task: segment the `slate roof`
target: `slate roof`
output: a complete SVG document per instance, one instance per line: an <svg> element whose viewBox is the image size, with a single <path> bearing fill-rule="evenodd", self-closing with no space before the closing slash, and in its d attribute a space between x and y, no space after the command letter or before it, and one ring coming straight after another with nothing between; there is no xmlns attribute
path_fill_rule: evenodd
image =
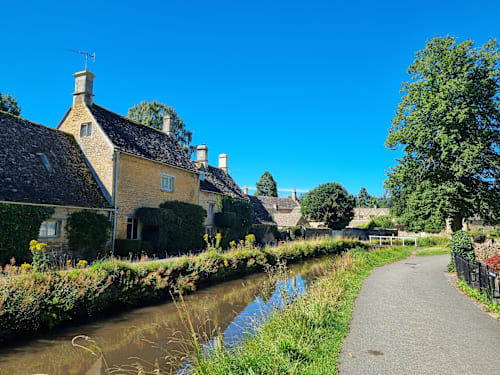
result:
<svg viewBox="0 0 500 375"><path fill-rule="evenodd" d="M0 182L0 200L16 202L51 204L55 205L104 208L112 207L102 193L76 141L72 135L28 121L4 112L0 111ZM49 168L45 166L41 154L45 155Z"/></svg>
<svg viewBox="0 0 500 375"><path fill-rule="evenodd" d="M266 209L259 198L261 197L250 195L246 196L248 197L253 209L252 218L253 224L276 225L270 213Z"/></svg>
<svg viewBox="0 0 500 375"><path fill-rule="evenodd" d="M132 121L116 113L110 111L96 104L92 104L88 106L94 118L111 141L119 150L135 155L170 165L190 171L197 172L197 168L177 142L173 138L162 132L147 126Z"/></svg>
<svg viewBox="0 0 500 375"><path fill-rule="evenodd" d="M209 165L206 167L202 165L199 165L198 168L201 173L203 173L203 180L200 181L200 190L202 190L230 196L242 199L246 199L245 195L241 189L232 178L232 177L219 168Z"/></svg>
<svg viewBox="0 0 500 375"><path fill-rule="evenodd" d="M292 211L291 213L275 213L274 216L274 220L279 227L285 227L296 226L300 224L303 217L299 210L297 213L296 211Z"/></svg>
<svg viewBox="0 0 500 375"><path fill-rule="evenodd" d="M267 210L276 210L276 205L280 209L292 210L299 207L298 202L290 198L273 197L267 196L257 196Z"/></svg>

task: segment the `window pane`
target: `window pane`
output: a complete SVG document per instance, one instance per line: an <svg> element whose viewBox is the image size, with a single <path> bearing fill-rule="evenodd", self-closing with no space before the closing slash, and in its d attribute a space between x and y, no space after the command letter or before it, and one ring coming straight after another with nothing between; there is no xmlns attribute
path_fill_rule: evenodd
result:
<svg viewBox="0 0 500 375"><path fill-rule="evenodd" d="M81 128L80 137L85 137L86 135L86 130L87 126L85 125L81 125Z"/></svg>
<svg viewBox="0 0 500 375"><path fill-rule="evenodd" d="M87 136L91 136L92 134L92 124L88 124L87 127Z"/></svg>

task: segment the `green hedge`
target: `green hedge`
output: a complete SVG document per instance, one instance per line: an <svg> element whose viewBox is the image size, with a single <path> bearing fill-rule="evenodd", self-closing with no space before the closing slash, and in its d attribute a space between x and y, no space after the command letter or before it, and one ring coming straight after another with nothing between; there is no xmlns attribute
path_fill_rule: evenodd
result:
<svg viewBox="0 0 500 375"><path fill-rule="evenodd" d="M222 235L222 247L227 248L230 242L234 241L238 242L243 239L249 233L252 226L252 206L247 202L227 196L223 196L219 205L221 208L221 212L234 214L234 222L232 226L219 229Z"/></svg>
<svg viewBox="0 0 500 375"><path fill-rule="evenodd" d="M106 246L110 237L111 229L111 224L106 216L97 212L89 211L78 211L70 214L67 221L66 227L68 234L68 243L69 247L75 256L83 259L90 260L94 259L99 256L101 257L105 255L107 251Z"/></svg>
<svg viewBox="0 0 500 375"><path fill-rule="evenodd" d="M31 206L26 205L6 204L1 203L0 208L0 266L8 262L11 258L15 258L17 264L31 261L31 254L29 250L29 244L31 240L38 239L41 223L52 216L54 212L54 208Z"/></svg>
<svg viewBox="0 0 500 375"><path fill-rule="evenodd" d="M142 238L153 243L153 246L157 252L183 252L191 250L198 250L204 248L203 235L205 231L204 222L206 216L206 212L201 206L178 201L166 201L157 208L148 208L144 207L136 210L136 215L143 226Z"/></svg>
<svg viewBox="0 0 500 375"><path fill-rule="evenodd" d="M90 267L83 269L72 269L42 273L28 272L22 274L8 275L0 279L0 331L15 332L31 332L54 327L64 322L91 315L96 311L127 306L137 306L170 298L171 293L180 292L184 293L193 291L202 285L227 278L263 270L266 266L275 264L279 260L294 262L305 258L336 253L355 247L364 246L362 242L345 240L338 241L331 238L318 239L320 240L301 241L276 247L241 249L237 249L222 253L216 251L204 252L197 256L184 257L161 261L134 263L112 259L96 263Z"/></svg>
<svg viewBox="0 0 500 375"><path fill-rule="evenodd" d="M236 221L236 214L233 212L218 212L214 214L214 219L215 225L219 228L230 228L234 226Z"/></svg>
<svg viewBox="0 0 500 375"><path fill-rule="evenodd" d="M466 232L462 230L455 232L452 236L450 243L450 248L453 253L457 253L463 258L471 261L475 261L475 256L472 244L471 236Z"/></svg>
<svg viewBox="0 0 500 375"><path fill-rule="evenodd" d="M114 255L121 257L127 257L131 256L135 258L145 254L149 256L155 254L155 248L153 243L148 241L135 240L123 239L116 239L115 244Z"/></svg>

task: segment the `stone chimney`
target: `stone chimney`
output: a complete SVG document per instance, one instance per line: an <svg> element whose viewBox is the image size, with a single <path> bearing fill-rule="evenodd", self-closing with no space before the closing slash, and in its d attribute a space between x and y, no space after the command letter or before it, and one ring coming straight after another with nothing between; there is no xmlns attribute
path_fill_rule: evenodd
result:
<svg viewBox="0 0 500 375"><path fill-rule="evenodd" d="M292 199L295 201L297 201L297 196L296 189L293 189L292 192Z"/></svg>
<svg viewBox="0 0 500 375"><path fill-rule="evenodd" d="M228 172L228 158L227 154L220 154L219 157L219 168L223 170L227 175Z"/></svg>
<svg viewBox="0 0 500 375"><path fill-rule="evenodd" d="M73 94L73 105L81 103L84 103L88 105L92 104L93 98L93 81L95 76L91 71L84 70L74 74L75 80L75 91Z"/></svg>
<svg viewBox="0 0 500 375"><path fill-rule="evenodd" d="M164 114L162 131L166 134L173 137L174 133L174 121L172 117L169 113Z"/></svg>
<svg viewBox="0 0 500 375"><path fill-rule="evenodd" d="M244 194L247 195L248 195L249 190L247 185L245 185L244 188Z"/></svg>
<svg viewBox="0 0 500 375"><path fill-rule="evenodd" d="M201 164L206 167L208 166L208 147L204 144L197 146L197 158L196 162Z"/></svg>

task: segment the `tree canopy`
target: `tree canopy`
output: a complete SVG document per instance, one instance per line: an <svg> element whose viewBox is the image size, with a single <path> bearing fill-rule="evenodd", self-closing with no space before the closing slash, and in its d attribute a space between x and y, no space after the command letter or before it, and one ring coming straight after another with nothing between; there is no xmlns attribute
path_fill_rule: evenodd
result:
<svg viewBox="0 0 500 375"><path fill-rule="evenodd" d="M256 189L255 196L269 196L276 197L278 196L277 185L273 177L270 172L266 171L260 178L256 185Z"/></svg>
<svg viewBox="0 0 500 375"><path fill-rule="evenodd" d="M173 107L167 105L154 100L152 102L144 101L128 109L127 117L144 125L152 127L159 130L163 129L163 120L166 113L171 114L174 126L173 130L175 138L187 153L190 156L194 151L194 146L191 144L192 140L192 132L187 129L183 119L179 117Z"/></svg>
<svg viewBox="0 0 500 375"><path fill-rule="evenodd" d="M403 84L403 96L399 105L386 142L387 147L393 149L401 148L404 153L397 166L390 170L385 184L393 199L395 212L409 230L439 230L444 228L446 219L450 217L454 231L461 228L463 219L477 214L488 222L498 222L500 213L500 149L499 72L498 65L500 52L496 41L491 40L479 48L475 48L473 42L469 40L458 43L455 37L435 37L427 43L425 49L418 52L408 71L412 81Z"/></svg>
<svg viewBox="0 0 500 375"><path fill-rule="evenodd" d="M368 207L369 203L369 199L370 197L365 187L362 187L359 192L356 199L356 206L359 207Z"/></svg>
<svg viewBox="0 0 500 375"><path fill-rule="evenodd" d="M354 218L355 197L348 193L340 184L333 182L320 185L308 193L302 201L301 206L302 215L303 214L312 220L325 222L328 227L332 229L342 229Z"/></svg>
<svg viewBox="0 0 500 375"><path fill-rule="evenodd" d="M18 116L21 114L21 108L18 104L17 100L12 96L9 94L1 94L0 92L0 111L3 111Z"/></svg>

